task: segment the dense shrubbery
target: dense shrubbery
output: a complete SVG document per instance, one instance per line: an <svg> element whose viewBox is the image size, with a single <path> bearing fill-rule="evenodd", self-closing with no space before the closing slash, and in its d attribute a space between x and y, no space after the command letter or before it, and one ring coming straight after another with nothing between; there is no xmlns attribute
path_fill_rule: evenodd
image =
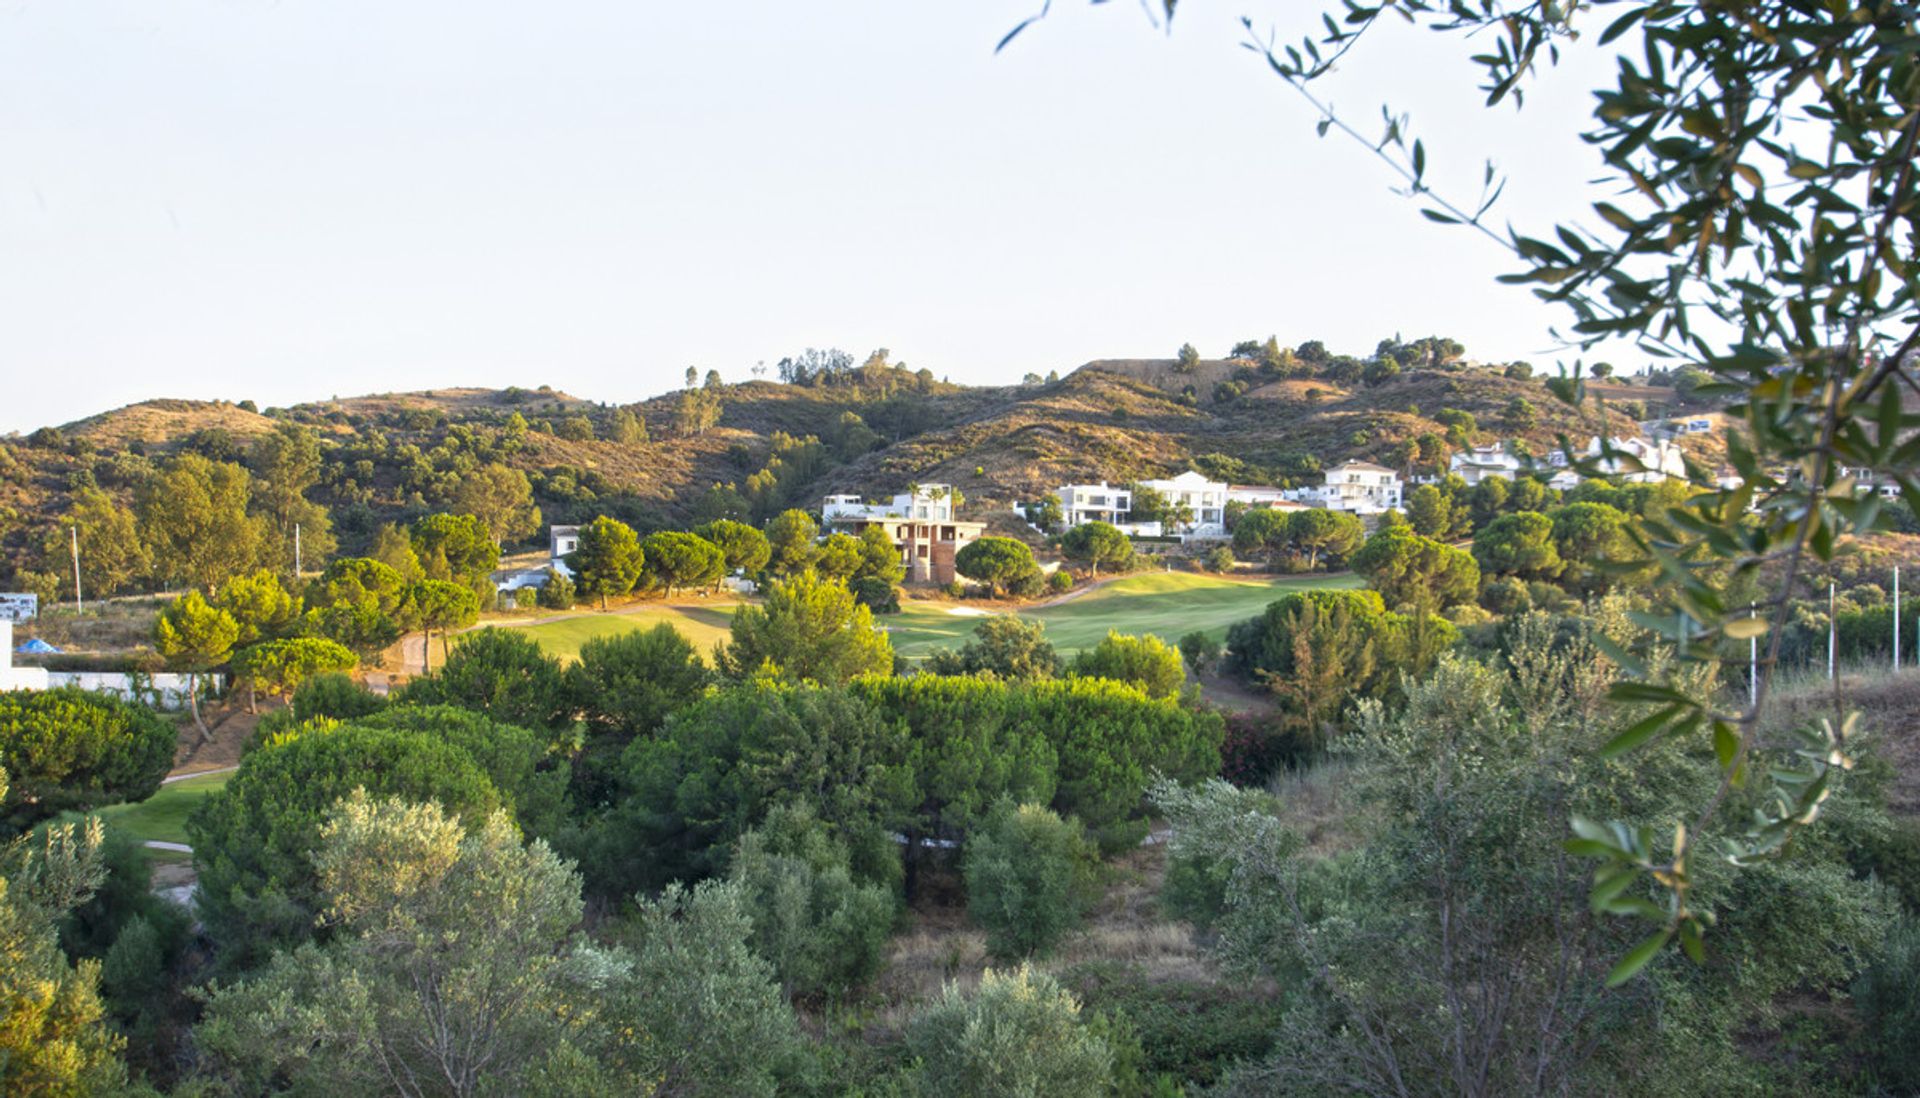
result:
<svg viewBox="0 0 1920 1098"><path fill-rule="evenodd" d="M742 835L730 871L753 927L751 942L756 952L770 963L787 994L805 996L843 992L864 984L878 972L898 904L891 885L897 884L898 852L890 849L895 878L882 883L857 880L847 846L819 824L806 804L772 808L759 826Z"/></svg>
<svg viewBox="0 0 1920 1098"><path fill-rule="evenodd" d="M1109 1041L1083 1017L1078 1001L1053 978L1023 966L1011 972L988 971L973 994L949 984L940 1000L915 1019L909 1034L909 1048L918 1060L915 1083L923 1098L1002 1098L1009 1095L1048 1096L1052 1098L1096 1098L1110 1093L1115 1053Z"/></svg>
<svg viewBox="0 0 1920 1098"><path fill-rule="evenodd" d="M11 777L11 792L0 805L0 837L63 811L145 799L156 791L173 762L177 735L173 726L146 706L73 686L49 691L0 693L0 761Z"/></svg>

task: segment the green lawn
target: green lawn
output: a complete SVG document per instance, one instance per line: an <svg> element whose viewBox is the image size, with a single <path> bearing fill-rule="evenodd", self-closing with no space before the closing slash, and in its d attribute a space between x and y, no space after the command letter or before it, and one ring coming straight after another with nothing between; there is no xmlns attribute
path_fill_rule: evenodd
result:
<svg viewBox="0 0 1920 1098"><path fill-rule="evenodd" d="M714 643L728 635L731 616L739 603L717 600L712 606L657 606L626 613L584 613L558 621L537 625L517 626L507 622L496 623L497 627L521 629L536 640L546 652L568 663L576 660L581 646L590 639L621 634L640 629L651 629L665 621L678 629L705 655L710 655Z"/></svg>
<svg viewBox="0 0 1920 1098"><path fill-rule="evenodd" d="M1193 573L1150 573L1117 580L1057 606L1022 612L1020 616L1044 622L1050 639L1059 651L1069 654L1094 645L1110 630L1136 634L1152 633L1172 644L1189 631L1201 630L1223 640L1229 625L1259 614L1267 604L1289 590L1360 587L1356 576L1307 576L1266 579L1236 579ZM711 606L648 606L630 613L583 613L554 622L522 626L506 621L497 627L523 629L549 653L571 663L586 640L671 623L707 655L727 634L736 603L718 600ZM933 648L964 644L980 617L1002 611L993 602L978 600L959 603L906 601L900 614L881 617L897 650L909 658L922 658Z"/></svg>
<svg viewBox="0 0 1920 1098"><path fill-rule="evenodd" d="M129 834L139 841L163 841L187 843L184 824L189 813L207 796L223 788L231 776L230 772L185 779L167 784L146 801L103 808L98 813L112 829Z"/></svg>
<svg viewBox="0 0 1920 1098"><path fill-rule="evenodd" d="M1044 622L1050 641L1064 654L1095 646L1111 630L1133 634L1155 634L1170 643L1197 629L1223 640L1230 625L1258 614L1273 600L1291 590L1360 587L1360 579L1352 576L1309 576L1268 579L1236 579L1193 573L1152 573L1120 579L1062 604L1020 613L1023 618ZM947 603L904 603L902 614L884 619L897 650L911 658L924 657L932 648L962 645L982 615L995 612L992 602Z"/></svg>

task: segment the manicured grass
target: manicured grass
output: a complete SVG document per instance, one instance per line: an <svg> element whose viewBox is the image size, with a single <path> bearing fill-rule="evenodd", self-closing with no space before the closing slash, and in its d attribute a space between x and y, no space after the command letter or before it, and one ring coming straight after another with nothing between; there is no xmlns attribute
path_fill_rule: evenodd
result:
<svg viewBox="0 0 1920 1098"><path fill-rule="evenodd" d="M1117 580L1059 605L1021 612L1020 616L1045 623L1049 640L1064 654L1095 646L1110 630L1133 634L1154 634L1171 644L1195 629L1223 640L1230 625L1261 613L1270 602L1292 590L1357 588L1362 582L1353 575L1239 579L1193 573L1150 573ZM885 618L896 650L911 658L923 658L932 648L962 645L982 615L1000 612L991 601L970 601L962 604L918 602L904 603L902 614Z"/></svg>
<svg viewBox="0 0 1920 1098"><path fill-rule="evenodd" d="M714 643L728 635L731 616L739 603L716 600L709 606L659 605L622 613L585 612L559 621L536 625L518 626L503 621L495 627L522 629L547 652L565 662L576 661L582 644L591 639L622 634L636 630L653 628L665 621L679 630L705 655L710 655Z"/></svg>
<svg viewBox="0 0 1920 1098"><path fill-rule="evenodd" d="M185 779L167 784L146 801L103 808L98 813L111 829L128 834L139 841L187 842L184 826L187 816L205 797L221 789L233 775L229 772Z"/></svg>

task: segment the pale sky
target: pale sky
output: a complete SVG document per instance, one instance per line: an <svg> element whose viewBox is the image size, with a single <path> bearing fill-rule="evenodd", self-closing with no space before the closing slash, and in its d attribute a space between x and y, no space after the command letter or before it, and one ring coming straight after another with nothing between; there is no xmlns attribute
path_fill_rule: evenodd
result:
<svg viewBox="0 0 1920 1098"><path fill-rule="evenodd" d="M1359 353L1385 335L1451 334L1480 358L1555 361L1547 329L1563 316L1492 278L1513 265L1492 243L1423 220L1362 148L1315 134L1313 112L1240 44L1243 13L1293 36L1318 24L1316 7L1286 0L1186 0L1171 36L1154 29L1137 5L1066 0L997 56L993 45L1040 0L741 0L737 2L418 0L0 0L0 431L27 430L150 397L253 398L263 407L352 394L463 385L551 385L594 400L628 402L676 386L688 364L734 379L808 346L875 349L960 382L998 383L1103 357L1168 357L1185 340L1214 357L1239 338L1317 339ZM1369 42L1326 91L1372 133L1382 100L1414 113L1437 183L1471 200L1487 156L1513 176L1501 209L1518 225L1537 228L1584 211L1598 159L1575 138L1604 65L1590 56L1549 75L1520 114L1482 109L1467 55L1480 44L1399 27Z"/></svg>

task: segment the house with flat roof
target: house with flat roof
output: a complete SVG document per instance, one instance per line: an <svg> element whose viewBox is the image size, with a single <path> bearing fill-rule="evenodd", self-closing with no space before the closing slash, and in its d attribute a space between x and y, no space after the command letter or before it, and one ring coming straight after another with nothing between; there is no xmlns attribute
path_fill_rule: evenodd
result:
<svg viewBox="0 0 1920 1098"><path fill-rule="evenodd" d="M893 497L887 504L869 503L856 494L838 494L825 497L821 511L822 525L830 529L857 535L867 526L879 526L900 550L908 581L948 584L958 576L953 561L958 551L984 534L986 523L958 521L954 516L955 492L946 484L921 484Z"/></svg>
<svg viewBox="0 0 1920 1098"><path fill-rule="evenodd" d="M1188 522L1173 524L1173 532L1197 539L1222 538L1226 536L1224 517L1228 486L1225 482L1212 481L1196 471L1190 470L1172 478L1143 480L1138 483L1161 494L1169 506L1185 508L1190 516Z"/></svg>
<svg viewBox="0 0 1920 1098"><path fill-rule="evenodd" d="M1449 460L1449 473L1460 476L1469 486L1476 486L1484 480L1493 477L1509 480L1515 480L1522 468L1522 462L1500 443L1454 453Z"/></svg>
<svg viewBox="0 0 1920 1098"><path fill-rule="evenodd" d="M1301 501L1332 510L1344 511L1359 515L1376 515L1402 506L1403 485L1397 472L1384 466L1365 461L1348 461L1326 470L1324 482L1312 496Z"/></svg>
<svg viewBox="0 0 1920 1098"><path fill-rule="evenodd" d="M1073 484L1061 486L1054 492L1061 505L1064 525L1070 527L1097 521L1118 525L1125 522L1132 509L1133 494L1130 488L1109 485L1103 481L1096 484Z"/></svg>
<svg viewBox="0 0 1920 1098"><path fill-rule="evenodd" d="M1597 436L1590 441L1584 456L1597 462L1601 475L1616 477L1628 483L1656 483L1669 478L1683 478L1686 474L1684 455L1680 448L1670 440L1651 441L1640 437L1615 437L1605 440Z"/></svg>

